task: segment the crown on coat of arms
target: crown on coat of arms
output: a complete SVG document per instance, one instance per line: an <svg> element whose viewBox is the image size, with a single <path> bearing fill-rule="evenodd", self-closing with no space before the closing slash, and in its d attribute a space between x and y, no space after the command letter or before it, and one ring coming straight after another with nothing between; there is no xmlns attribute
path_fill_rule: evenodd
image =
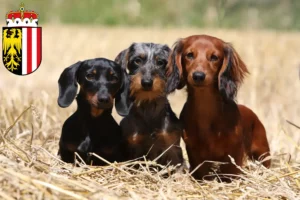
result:
<svg viewBox="0 0 300 200"><path fill-rule="evenodd" d="M8 27L21 27L19 26L26 27L37 27L38 23L38 14L33 11L31 11L25 10L24 4L22 2L18 11L10 11L6 16L6 22Z"/></svg>

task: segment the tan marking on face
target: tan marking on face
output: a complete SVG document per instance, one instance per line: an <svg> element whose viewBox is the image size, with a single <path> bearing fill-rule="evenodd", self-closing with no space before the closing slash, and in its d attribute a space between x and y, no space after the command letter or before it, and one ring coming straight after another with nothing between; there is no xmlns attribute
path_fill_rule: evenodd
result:
<svg viewBox="0 0 300 200"><path fill-rule="evenodd" d="M92 72L94 74L98 73L97 72L95 68Z"/></svg>
<svg viewBox="0 0 300 200"><path fill-rule="evenodd" d="M85 96L87 101L92 105L96 106L98 101L98 99L96 93L91 93L87 92L85 93L86 95Z"/></svg>
<svg viewBox="0 0 300 200"><path fill-rule="evenodd" d="M86 99L89 103L91 107L91 114L93 117L97 117L101 115L102 114L104 110L102 109L97 108L98 98L96 94L98 93L93 93L85 92L85 97Z"/></svg>
<svg viewBox="0 0 300 200"><path fill-rule="evenodd" d="M141 84L142 75L139 73L131 77L130 92L130 96L134 96L136 100L136 101L140 102L141 101L151 101L159 97L159 96L163 96L165 91L165 81L161 79L157 76L153 79L153 85L152 90L148 91L144 91Z"/></svg>
<svg viewBox="0 0 300 200"><path fill-rule="evenodd" d="M141 78L142 80L141 76L143 76L139 73L136 74L131 77L130 92L130 96L135 96L133 95L142 89L141 82Z"/></svg>

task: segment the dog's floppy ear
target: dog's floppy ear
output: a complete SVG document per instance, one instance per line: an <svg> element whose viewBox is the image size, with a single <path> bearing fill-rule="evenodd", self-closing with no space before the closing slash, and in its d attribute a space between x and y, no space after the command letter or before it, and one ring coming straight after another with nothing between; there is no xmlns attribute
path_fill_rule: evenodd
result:
<svg viewBox="0 0 300 200"><path fill-rule="evenodd" d="M122 79L122 85L119 91L116 96L115 100L115 104L116 110L119 115L124 117L124 116L128 115L131 105L132 102L131 101L129 95L129 90L130 84L128 75L125 69L122 69L122 74L123 72Z"/></svg>
<svg viewBox="0 0 300 200"><path fill-rule="evenodd" d="M236 96L237 92L237 90L242 83L245 76L249 72L246 66L238 54L232 46L228 43L226 43L224 47L224 56L223 63L218 76L218 82L219 90L223 96L227 99L233 100Z"/></svg>
<svg viewBox="0 0 300 200"><path fill-rule="evenodd" d="M120 65L121 65L122 69L124 69L126 71L128 63L128 53L129 49L124 49L124 50L120 52L117 56L114 61Z"/></svg>
<svg viewBox="0 0 300 200"><path fill-rule="evenodd" d="M82 63L81 61L78 62L70 66L63 71L58 81L59 89L58 103L60 107L64 108L69 106L72 103L76 96L77 92L77 88L78 88L77 84L77 80L76 75L78 70Z"/></svg>
<svg viewBox="0 0 300 200"><path fill-rule="evenodd" d="M128 49L126 49L121 52L118 55L115 59L115 62L121 66L122 70L122 85L119 91L116 96L115 100L115 104L116 110L119 115L124 117L124 116L128 115L131 106L131 102L129 96L129 88L130 86L129 77L126 71L128 62Z"/></svg>
<svg viewBox="0 0 300 200"><path fill-rule="evenodd" d="M183 46L182 41L180 38L174 45L173 50L170 55L169 58L167 66L167 74L168 78L167 83L167 93L169 93L173 92L176 88L178 89L182 89L185 85L186 83L182 75L182 60L181 62L182 54L182 50Z"/></svg>

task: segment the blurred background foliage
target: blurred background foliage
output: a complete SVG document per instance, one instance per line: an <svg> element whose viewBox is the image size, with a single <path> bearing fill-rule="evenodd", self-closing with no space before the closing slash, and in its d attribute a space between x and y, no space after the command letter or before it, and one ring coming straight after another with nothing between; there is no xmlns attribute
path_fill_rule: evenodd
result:
<svg viewBox="0 0 300 200"><path fill-rule="evenodd" d="M300 30L300 0L23 0L27 9L34 10L40 14L40 24L51 23L86 24L116 26L147 26L170 27L199 27L222 28L239 28L289 30ZM0 11L3 15L10 10L15 10L19 8L20 0L1 0Z"/></svg>

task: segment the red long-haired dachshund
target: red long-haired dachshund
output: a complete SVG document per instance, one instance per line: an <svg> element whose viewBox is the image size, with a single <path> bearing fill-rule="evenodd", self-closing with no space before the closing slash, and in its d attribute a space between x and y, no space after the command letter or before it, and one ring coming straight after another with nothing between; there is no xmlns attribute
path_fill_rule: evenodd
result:
<svg viewBox="0 0 300 200"><path fill-rule="evenodd" d="M183 123L185 131L184 138L191 167L190 171L194 171L193 175L196 179L211 178L215 176L207 175L212 172L225 175L220 180L230 181L227 175L240 173L240 171L231 161L229 155L234 158L237 165L242 166L244 160L247 156L258 161L269 155L269 147L264 126L253 111L246 107L235 103L235 98L238 89L249 70L231 45L217 38L205 35L195 35L179 40L175 45L170 57L168 68L169 73L175 71L178 75L172 82L178 85L177 89L182 89L186 84L188 95L187 100L179 117ZM216 161L229 164L221 164L217 170L213 170L211 162L204 161ZM263 162L264 167L269 167L271 163L269 159Z"/></svg>

